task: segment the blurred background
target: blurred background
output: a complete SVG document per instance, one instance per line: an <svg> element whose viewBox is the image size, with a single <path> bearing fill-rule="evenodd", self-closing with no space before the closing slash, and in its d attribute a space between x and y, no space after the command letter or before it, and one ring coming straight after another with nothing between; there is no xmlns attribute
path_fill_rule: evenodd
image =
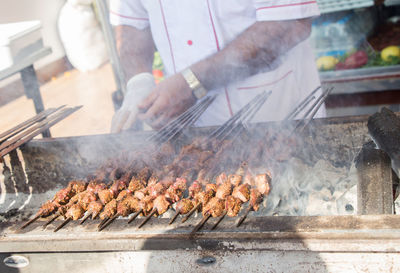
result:
<svg viewBox="0 0 400 273"><path fill-rule="evenodd" d="M120 98L120 83L123 79L118 78L118 61L113 50L113 40L109 32L111 27L107 24L107 1L73 0L16 0L14 1L1 1L0 7L0 131L3 131L35 115L35 102L25 93L20 71L28 67L32 69L37 78L29 79L38 85L44 108L56 107L65 104L73 106L84 105L82 109L70 116L61 123L51 128L52 137L100 134L109 132L111 120ZM336 0L317 0L322 15L314 20L312 30L312 39L315 50L315 60L320 72L320 78L323 83L335 86L334 92L327 99L326 104L329 116L372 114L384 105L399 112L400 97L400 0ZM154 67L154 75L162 81L162 61L156 53Z"/></svg>

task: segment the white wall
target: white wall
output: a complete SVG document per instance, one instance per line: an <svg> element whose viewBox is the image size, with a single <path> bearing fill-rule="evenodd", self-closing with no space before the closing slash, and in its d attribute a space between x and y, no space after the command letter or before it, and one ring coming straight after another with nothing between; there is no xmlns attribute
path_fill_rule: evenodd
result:
<svg viewBox="0 0 400 273"><path fill-rule="evenodd" d="M21 21L40 20L42 24L41 34L42 34L44 45L52 48L53 53L35 63L35 67L40 67L58 59L62 58L65 54L63 47L59 39L57 28L57 20L60 8L62 7L66 0L0 0L0 23L8 23Z"/></svg>

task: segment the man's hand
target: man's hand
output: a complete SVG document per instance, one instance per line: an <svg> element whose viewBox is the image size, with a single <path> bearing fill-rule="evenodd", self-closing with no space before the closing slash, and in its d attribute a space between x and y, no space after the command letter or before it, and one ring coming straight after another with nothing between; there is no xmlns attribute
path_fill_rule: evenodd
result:
<svg viewBox="0 0 400 273"><path fill-rule="evenodd" d="M196 101L196 99L193 95L192 91L181 74L176 74L161 82L154 88L152 92L142 103L138 105L139 109L146 112L143 114L139 114L138 118L145 122L154 128L158 129L165 125L172 119L185 111L193 105Z"/></svg>
<svg viewBox="0 0 400 273"><path fill-rule="evenodd" d="M136 122L138 113L139 112L138 105L143 99L147 97L154 88L155 87L155 83L153 75L149 73L140 73L133 77L128 81L127 88L127 92L125 95L123 103L120 109L117 111L112 120L111 133L117 133L123 130L129 129Z"/></svg>

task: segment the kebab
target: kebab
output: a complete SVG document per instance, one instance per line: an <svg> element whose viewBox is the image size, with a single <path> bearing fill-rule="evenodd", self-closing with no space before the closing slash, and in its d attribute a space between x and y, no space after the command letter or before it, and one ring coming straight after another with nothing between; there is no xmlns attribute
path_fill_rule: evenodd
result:
<svg viewBox="0 0 400 273"><path fill-rule="evenodd" d="M55 195L52 200L50 200L43 204L39 210L34 217L25 223L20 229L23 229L41 217L46 217L50 215L56 211L59 207L67 203L70 199L72 197L76 194L85 190L86 188L86 183L82 181L70 181L67 187L58 191Z"/></svg>
<svg viewBox="0 0 400 273"><path fill-rule="evenodd" d="M138 211L141 209L139 202L144 198L145 194L144 190L147 189L146 185L153 186L156 184L157 178L154 176L150 176L151 173L149 168L143 168L137 177L133 176L129 183L128 188L120 192L116 198L117 206L116 210L109 208L106 216L100 215L101 218L104 217L102 222L99 224L98 229L100 231L110 224L119 216L128 216L130 213Z"/></svg>
<svg viewBox="0 0 400 273"><path fill-rule="evenodd" d="M249 205L244 214L238 221L236 225L238 227L242 224L245 219L250 212L251 211L258 211L260 203L263 201L264 196L268 195L270 191L271 176L268 172L264 174L260 174L255 177L254 182L255 188L252 188L250 192L250 196Z"/></svg>
<svg viewBox="0 0 400 273"><path fill-rule="evenodd" d="M142 222L137 228L141 228L154 214L161 215L165 213L170 207L172 204L178 201L182 198L183 193L186 189L187 180L184 178L176 178L176 181L171 185L167 188L164 194L160 194L154 199L153 204L153 208L152 210L149 214Z"/></svg>
<svg viewBox="0 0 400 273"><path fill-rule="evenodd" d="M98 182L97 180L94 180L88 183L86 190L80 192L71 198L68 203L64 205L59 207L57 213L43 225L43 229L44 228L55 220L60 216L65 214L68 209L74 204L78 202L79 203L85 208L90 202L98 200L97 199L97 193L101 190L106 188L106 184Z"/></svg>
<svg viewBox="0 0 400 273"><path fill-rule="evenodd" d="M218 186L215 195L215 197L211 198L209 202L204 205L202 210L203 218L195 227L192 232L192 234L198 231L206 222L211 216L216 217L221 217L225 212L225 200L232 192L232 185L225 173L221 173L216 179Z"/></svg>
<svg viewBox="0 0 400 273"><path fill-rule="evenodd" d="M129 194L137 190L141 189L146 186L146 181L150 174L150 170L144 167L138 175L137 178L128 174L124 175L124 177L114 182L112 186L108 189L99 192L99 200L104 204L104 209L99 216L101 220L102 220L98 226L99 231L103 225L111 218L117 213L117 206L118 202L122 200ZM112 203L109 205L107 204Z"/></svg>
<svg viewBox="0 0 400 273"><path fill-rule="evenodd" d="M81 218L84 214L84 210L80 204L73 204L70 209L69 208L65 215L66 216L66 220L53 231L56 232L59 230L72 220L77 220Z"/></svg>
<svg viewBox="0 0 400 273"><path fill-rule="evenodd" d="M104 205L104 210L108 209L107 210L103 217L107 217L107 213L111 208L113 203L108 206L106 205L112 201L110 197L121 191L128 186L127 185L131 175L128 171L128 173L124 174L121 178L117 180L108 188L103 185L105 184L93 182L88 192L84 192L76 198L77 203L67 207L65 214L66 219L64 221L55 231L57 231L63 227L72 220L80 219L87 210L89 211L87 215L81 221L81 225L91 214L93 219L98 216ZM78 207L74 205L79 205L80 208L83 212L82 216L78 211ZM97 202L97 198L98 198L100 202ZM76 215L80 215L79 219Z"/></svg>
<svg viewBox="0 0 400 273"><path fill-rule="evenodd" d="M230 217L234 217L238 215L241 209L242 204L248 202L250 198L250 185L248 184L241 184L236 186L235 186L233 190L231 195L227 196L225 199L225 210L223 214L214 225L211 229L215 229L218 225L224 218L227 214ZM241 177L240 180L242 180ZM237 181L234 182L237 183Z"/></svg>

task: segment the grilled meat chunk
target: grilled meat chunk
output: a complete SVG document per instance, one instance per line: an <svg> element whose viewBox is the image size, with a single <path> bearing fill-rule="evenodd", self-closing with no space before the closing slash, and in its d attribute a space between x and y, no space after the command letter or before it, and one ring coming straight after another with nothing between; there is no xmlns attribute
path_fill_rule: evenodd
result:
<svg viewBox="0 0 400 273"><path fill-rule="evenodd" d="M239 199L240 201L245 203L245 202L249 201L250 197L250 185L248 184L242 184L238 186L237 186L233 189L232 196Z"/></svg>
<svg viewBox="0 0 400 273"><path fill-rule="evenodd" d="M131 195L127 195L124 199L119 202L117 206L117 213L122 216L127 216L131 213L137 211L139 204L139 200L133 196Z"/></svg>
<svg viewBox="0 0 400 273"><path fill-rule="evenodd" d="M117 201L114 199L111 200L111 201L104 206L104 210L100 213L100 219L111 218L117 211Z"/></svg>
<svg viewBox="0 0 400 273"><path fill-rule="evenodd" d="M57 192L54 197L53 200L56 204L62 205L68 203L68 202L72 196L74 196L75 193L73 191L71 187L67 187L67 188L62 189Z"/></svg>
<svg viewBox="0 0 400 273"><path fill-rule="evenodd" d="M222 184L221 183L218 187L215 195L217 198L224 199L232 193L232 184L228 181L227 181Z"/></svg>
<svg viewBox="0 0 400 273"><path fill-rule="evenodd" d="M148 194L148 190L147 188L143 188L145 189L138 190L134 192L134 196L138 199L141 200Z"/></svg>
<svg viewBox="0 0 400 273"><path fill-rule="evenodd" d="M93 201L88 205L87 212L90 213L92 215L92 219L95 219L100 213L103 208L103 204L99 201Z"/></svg>
<svg viewBox="0 0 400 273"><path fill-rule="evenodd" d="M176 211L180 213L181 214L186 214L191 210L192 210L194 206L192 201L188 199L184 198L177 202L176 207Z"/></svg>
<svg viewBox="0 0 400 273"><path fill-rule="evenodd" d="M167 188L160 182L154 185L149 187L149 195L154 198L155 198L160 195L164 193L165 192Z"/></svg>
<svg viewBox="0 0 400 273"><path fill-rule="evenodd" d="M128 190L125 190L121 191L118 195L116 199L118 202L123 200L127 195L131 194L132 193Z"/></svg>
<svg viewBox="0 0 400 273"><path fill-rule="evenodd" d="M211 191L215 194L217 191L217 185L211 183L207 183L209 184L206 184L205 189L205 191Z"/></svg>
<svg viewBox="0 0 400 273"><path fill-rule="evenodd" d="M51 214L56 211L57 207L58 207L56 203L51 201L48 201L42 205L37 213L43 217L45 217Z"/></svg>
<svg viewBox="0 0 400 273"><path fill-rule="evenodd" d="M134 177L133 176L129 184L128 189L132 192L134 192L138 190L142 189L146 187L145 181Z"/></svg>
<svg viewBox="0 0 400 273"><path fill-rule="evenodd" d="M212 217L219 217L223 215L225 208L225 204L224 200L216 197L213 197L204 207L202 211L203 215L206 215L211 214Z"/></svg>
<svg viewBox="0 0 400 273"><path fill-rule="evenodd" d="M140 199L139 205L140 209L142 209L144 215L146 215L150 213L152 211L153 207L153 202L154 198L150 196L145 196L141 201Z"/></svg>
<svg viewBox="0 0 400 273"><path fill-rule="evenodd" d="M65 218L70 218L74 220L78 220L79 219L83 216L84 212L84 210L79 204L75 204L70 207L72 208L69 208L65 215L67 217Z"/></svg>
<svg viewBox="0 0 400 273"><path fill-rule="evenodd" d="M215 194L215 192L208 190L210 191L202 191L196 194L195 196L195 200L196 204L198 204L200 203L203 208L210 200Z"/></svg>
<svg viewBox="0 0 400 273"><path fill-rule="evenodd" d="M233 217L237 216L238 215L241 208L242 203L241 200L240 200L231 195L227 197L225 201L225 208L228 216Z"/></svg>
<svg viewBox="0 0 400 273"><path fill-rule="evenodd" d="M162 215L164 213L168 210L171 203L169 202L165 196L166 195L160 195L154 199L153 204L153 209L156 209L158 214L158 215Z"/></svg>
<svg viewBox="0 0 400 273"><path fill-rule="evenodd" d="M263 198L262 194L256 189L251 189L250 193L250 197L249 204L253 209L254 211L258 211L260 203L262 202Z"/></svg>
<svg viewBox="0 0 400 273"><path fill-rule="evenodd" d="M148 186L152 186L156 184L159 180L157 176L156 175L152 175L148 180L147 184ZM145 181L147 180L142 180Z"/></svg>
<svg viewBox="0 0 400 273"><path fill-rule="evenodd" d="M191 186L190 186L188 190L189 194L189 198L194 198L194 196L202 190L202 186L201 185L198 181L194 181Z"/></svg>
<svg viewBox="0 0 400 273"><path fill-rule="evenodd" d="M101 190L98 194L98 196L100 200L104 205L110 202L114 197L114 191L111 189L103 189L105 190Z"/></svg>
<svg viewBox="0 0 400 273"><path fill-rule="evenodd" d="M128 204L131 211L131 212L135 212L140 210L139 202L141 201L132 195L128 195L124 200L124 202Z"/></svg>
<svg viewBox="0 0 400 273"><path fill-rule="evenodd" d="M84 210L87 210L88 206L92 201L96 201L97 199L97 197L95 193L88 191L90 192L83 192L79 197L78 202Z"/></svg>
<svg viewBox="0 0 400 273"><path fill-rule="evenodd" d="M71 181L70 183L69 181L68 187L71 187L72 190L75 194L85 191L87 186L87 183L83 181Z"/></svg>
<svg viewBox="0 0 400 273"><path fill-rule="evenodd" d="M99 182L95 180L96 181L92 181L88 184L87 189L87 191L90 191L96 194L100 191L107 188L106 184L104 183Z"/></svg>
<svg viewBox="0 0 400 273"><path fill-rule="evenodd" d="M264 173L266 174L260 174L255 177L255 184L257 189L260 193L264 195L268 195L270 190L270 184L271 178L268 174Z"/></svg>
<svg viewBox="0 0 400 273"><path fill-rule="evenodd" d="M178 188L172 186L168 188L165 194L165 197L170 201L173 203L174 203L178 201L182 198L183 194L183 191L182 191Z"/></svg>
<svg viewBox="0 0 400 273"><path fill-rule="evenodd" d="M232 174L228 176L228 179L231 184L235 187L239 185L240 184L242 180L242 176L237 174Z"/></svg>

